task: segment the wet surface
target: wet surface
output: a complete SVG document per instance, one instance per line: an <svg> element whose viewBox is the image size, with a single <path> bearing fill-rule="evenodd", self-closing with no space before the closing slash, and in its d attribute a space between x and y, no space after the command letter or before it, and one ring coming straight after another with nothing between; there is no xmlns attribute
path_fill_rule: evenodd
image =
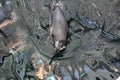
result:
<svg viewBox="0 0 120 80"><path fill-rule="evenodd" d="M120 0L59 0L63 5L63 11L67 20L69 27L69 34L70 42L67 47L62 53L62 57L55 56L50 66L49 63L51 60L52 53L54 52L54 46L49 43L46 44L46 41L50 33L51 15L51 10L52 0L13 0L15 1L7 0L3 0L0 5L0 59L0 63L3 63L0 67L0 80L57 80L116 80L120 74L120 56L119 58L120 52L120 38L119 40L120 32L120 5ZM111 41L111 39L114 40L115 41ZM9 73L10 75L5 74Z"/></svg>

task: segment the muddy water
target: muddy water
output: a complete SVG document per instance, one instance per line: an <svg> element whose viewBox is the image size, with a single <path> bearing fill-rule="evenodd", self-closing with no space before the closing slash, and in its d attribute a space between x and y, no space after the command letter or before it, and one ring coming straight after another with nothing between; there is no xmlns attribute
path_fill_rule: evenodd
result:
<svg viewBox="0 0 120 80"><path fill-rule="evenodd" d="M8 28L1 28L6 31L6 34L13 36L13 38L9 37L9 41L12 43L8 43L8 48L11 49L12 44L16 43L17 42L13 40L18 40L18 42L23 42L22 44L26 47L20 46L23 49L19 49L14 56L15 60L11 56L4 60L6 61L1 68L0 76L1 80L5 78L6 80L9 79L28 80L37 80L41 79L50 80L84 80L116 80L119 75L120 65L118 64L120 59L119 57L120 53L120 45L119 41L117 42L111 42L111 40L107 37L101 34L101 32L97 29L96 29L94 25L90 25L85 22L80 21L76 15L78 13L80 18L82 15L85 19L94 22L101 27L102 27L104 20L105 22L105 31L107 31L117 36L120 36L120 30L119 32L120 22L120 5L120 1L118 0L60 0L61 3L63 3L63 11L67 20L69 26L70 36L70 42L67 46L67 49L62 53L64 53L62 58L57 58L52 62L52 66L50 69L49 63L51 59L50 56L53 54L51 54L54 50L53 46L49 43L45 43L49 34L50 25L51 21L51 11L50 7L52 3L52 0L14 0L13 3L13 8L18 18L16 22L11 25L8 25ZM9 70L8 71L8 72L12 71L12 75L5 75L4 71ZM7 69L2 68L7 65L8 64L12 65L11 66L10 70L9 68L5 67ZM13 67L17 67L18 66L20 67L13 69ZM19 37L22 37L23 39L19 39ZM11 26L15 26L14 28L12 27L11 29ZM15 33L17 37L15 37ZM7 76L8 78L5 77Z"/></svg>

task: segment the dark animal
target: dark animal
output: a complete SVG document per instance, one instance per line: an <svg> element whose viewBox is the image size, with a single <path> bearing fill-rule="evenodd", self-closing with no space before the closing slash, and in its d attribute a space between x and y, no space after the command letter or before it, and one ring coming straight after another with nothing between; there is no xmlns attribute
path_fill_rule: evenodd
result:
<svg viewBox="0 0 120 80"><path fill-rule="evenodd" d="M53 40L52 40L54 48L56 49L54 50L58 52L64 50L66 48L67 44L67 40L68 36L67 37L68 33L68 27L66 19L62 10L59 5L59 3L56 3L54 6L54 11L52 13L52 18L51 22L50 35L51 36Z"/></svg>

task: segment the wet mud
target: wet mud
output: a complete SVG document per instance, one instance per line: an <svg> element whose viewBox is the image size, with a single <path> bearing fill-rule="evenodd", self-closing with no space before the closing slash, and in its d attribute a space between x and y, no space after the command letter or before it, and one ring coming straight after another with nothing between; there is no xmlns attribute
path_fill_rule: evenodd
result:
<svg viewBox="0 0 120 80"><path fill-rule="evenodd" d="M1 65L0 66L0 80L116 80L120 75L120 56L119 58L120 52L120 14L120 0L59 0L63 5L63 12L67 22L69 29L69 43L66 49L60 53L62 55L56 55L53 59L50 66L49 64L51 60L52 53L54 52L54 48L50 41L46 44L47 39L50 34L51 16L52 8L51 10L52 4L57 0L9 0L5 0L2 2L0 2L3 7L0 6L0 61ZM6 73L10 73L12 75L7 75ZM12 17L13 12L16 14ZM12 6L11 7L6 6Z"/></svg>

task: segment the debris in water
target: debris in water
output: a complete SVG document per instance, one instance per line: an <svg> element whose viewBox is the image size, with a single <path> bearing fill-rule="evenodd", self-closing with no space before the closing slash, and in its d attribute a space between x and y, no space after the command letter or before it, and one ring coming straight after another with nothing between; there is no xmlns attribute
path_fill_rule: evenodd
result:
<svg viewBox="0 0 120 80"><path fill-rule="evenodd" d="M17 17L15 11L14 13L14 9L11 13L11 19L9 20L10 19L6 19L1 23L0 24L0 28L1 28L8 25L9 24L11 24L17 21Z"/></svg>
<svg viewBox="0 0 120 80"><path fill-rule="evenodd" d="M42 64L38 71L37 73L36 71L36 76L40 79L45 79L45 78L48 74L48 72L45 68L45 64Z"/></svg>
<svg viewBox="0 0 120 80"><path fill-rule="evenodd" d="M0 52L0 65L2 65L5 57L7 57L11 55L7 53L1 53L1 50Z"/></svg>

